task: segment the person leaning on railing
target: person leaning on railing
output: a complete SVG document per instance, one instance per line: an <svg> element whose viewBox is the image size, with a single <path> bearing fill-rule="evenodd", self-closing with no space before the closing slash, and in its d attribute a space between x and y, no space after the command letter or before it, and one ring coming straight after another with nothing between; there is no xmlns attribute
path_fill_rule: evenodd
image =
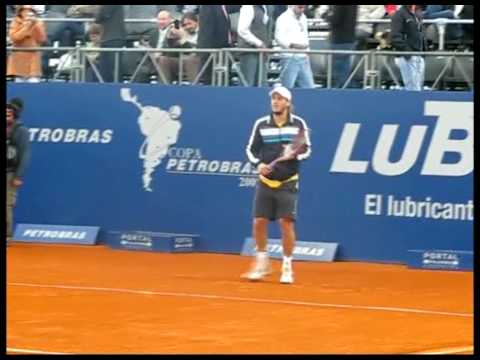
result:
<svg viewBox="0 0 480 360"><path fill-rule="evenodd" d="M126 38L125 21L123 5L101 5L101 6L95 19L95 22L101 25L103 30L101 42L101 47L106 49L111 48L120 48L124 46ZM116 62L116 56L114 52L101 52L99 59L99 69L104 82L113 82L115 79L115 75L117 75L120 81L122 78L122 59L121 52L118 56L118 63L117 74L115 74Z"/></svg>
<svg viewBox="0 0 480 360"><path fill-rule="evenodd" d="M42 21L37 18L37 14L31 5L19 5L17 9L16 15L11 24L9 32L9 36L13 46L17 48L27 47L40 47L47 39L45 27ZM21 81L26 80L32 82L38 82L42 76L41 59L41 53L36 51L12 51L8 57L7 68L7 76L15 76L17 81Z"/></svg>
<svg viewBox="0 0 480 360"><path fill-rule="evenodd" d="M86 48L99 48L100 46L102 34L102 26L98 24L94 23L90 25L87 35L89 40L86 43ZM93 67L94 66L98 67L100 53L97 51L91 52L86 53L88 60L86 65L86 69L85 80L88 82L95 82L96 76L94 72Z"/></svg>
<svg viewBox="0 0 480 360"><path fill-rule="evenodd" d="M263 49L271 47L273 35L273 8L269 5L242 5L240 12L238 24L238 48L250 48ZM245 86L254 86L258 83L262 86L267 85L267 57L265 53L259 53L253 52L251 53L245 52L239 54L241 71L245 79ZM262 70L260 73L260 57L263 57L262 65Z"/></svg>
<svg viewBox="0 0 480 360"><path fill-rule="evenodd" d="M417 5L405 5L398 9L392 17L391 24L391 37L392 45L396 51L415 52L421 52L425 50L425 42L422 23L421 19L418 14ZM395 64L399 67L404 85L406 90L422 91L423 87L425 70L425 62L422 56L406 54L395 58Z"/></svg>

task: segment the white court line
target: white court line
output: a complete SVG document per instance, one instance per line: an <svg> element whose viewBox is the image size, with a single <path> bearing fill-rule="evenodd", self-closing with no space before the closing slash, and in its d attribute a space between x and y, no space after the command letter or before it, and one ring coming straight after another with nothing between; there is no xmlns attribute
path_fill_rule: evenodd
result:
<svg viewBox="0 0 480 360"><path fill-rule="evenodd" d="M438 355L457 354L465 352L469 352L474 350L474 346L466 346L468 347L449 348L434 350L411 353L409 354L414 355ZM12 348L6 347L7 353L12 353L35 354L40 354L63 355L67 355L70 353L52 352L33 349L28 349Z"/></svg>
<svg viewBox="0 0 480 360"><path fill-rule="evenodd" d="M11 348L8 347L6 348L7 352L14 353L33 354L39 354L58 355L66 355L69 353L53 352L45 351L33 349L29 349Z"/></svg>
<svg viewBox="0 0 480 360"><path fill-rule="evenodd" d="M462 317L473 318L473 314L466 313L446 312L429 310L389 307L353 305L339 304L330 304L311 302L283 300L252 298L229 296L199 294L189 293L167 292L143 290L138 290L115 288L92 287L82 286L58 285L35 284L23 283L8 283L7 286L17 286L30 287L49 288L79 290L98 291L107 292L126 293L144 295L151 295L198 298L209 299L227 300L249 302L276 304L307 306L352 309L409 313L413 313L431 315L440 315L456 317Z"/></svg>
<svg viewBox="0 0 480 360"><path fill-rule="evenodd" d="M416 354L421 355L442 355L453 354L457 354L465 352L473 352L474 348L473 346L464 346L466 347L447 348L431 350L412 353L411 352L412 355Z"/></svg>

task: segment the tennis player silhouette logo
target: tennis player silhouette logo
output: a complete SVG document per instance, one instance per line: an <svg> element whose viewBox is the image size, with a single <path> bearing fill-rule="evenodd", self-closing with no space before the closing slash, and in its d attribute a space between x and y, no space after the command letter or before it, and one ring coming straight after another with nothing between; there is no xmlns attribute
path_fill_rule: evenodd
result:
<svg viewBox="0 0 480 360"><path fill-rule="evenodd" d="M138 118L138 123L141 133L146 137L139 150L139 157L143 162L144 173L142 177L144 190L151 192L152 173L161 162L163 158L167 155L169 147L177 142L181 124L179 120L182 110L180 106L176 105L172 106L168 111L162 110L161 108L152 106L142 106L137 100L137 96L131 96L130 88L121 88L121 97L123 101L133 103L140 111L140 115Z"/></svg>

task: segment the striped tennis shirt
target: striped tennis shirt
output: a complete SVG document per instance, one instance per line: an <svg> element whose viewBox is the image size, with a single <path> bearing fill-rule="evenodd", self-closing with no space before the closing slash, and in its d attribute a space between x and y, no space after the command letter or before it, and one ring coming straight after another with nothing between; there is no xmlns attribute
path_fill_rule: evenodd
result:
<svg viewBox="0 0 480 360"><path fill-rule="evenodd" d="M311 145L308 131L308 127L303 119L296 115L290 113L288 121L280 127L275 123L272 114L271 115L260 118L255 122L246 150L249 161L255 165L262 163L268 164L280 156L281 156L285 145L290 144L301 129L305 130L306 146L306 151L298 155L296 159L279 162L267 177L268 179L282 181L286 180L297 174L299 170L300 161L308 158L311 153Z"/></svg>

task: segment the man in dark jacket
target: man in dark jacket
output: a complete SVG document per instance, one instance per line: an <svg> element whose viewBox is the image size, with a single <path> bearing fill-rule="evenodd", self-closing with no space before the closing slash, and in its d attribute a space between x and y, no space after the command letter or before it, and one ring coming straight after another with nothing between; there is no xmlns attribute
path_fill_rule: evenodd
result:
<svg viewBox="0 0 480 360"><path fill-rule="evenodd" d="M101 42L101 48L122 48L125 44L126 36L124 12L123 5L101 5L101 6L95 20L98 24L102 25L103 30ZM113 82L115 77L115 52L101 52L99 59L99 70L104 82ZM118 79L122 81L122 58L119 53L118 58Z"/></svg>
<svg viewBox="0 0 480 360"><path fill-rule="evenodd" d="M329 19L331 28L330 39L332 50L355 50L356 40L357 5L333 5L331 15ZM347 80L350 73L351 61L351 55L335 55L333 58L333 87L338 88L342 88Z"/></svg>
<svg viewBox="0 0 480 360"><path fill-rule="evenodd" d="M425 50L425 43L423 29L421 20L417 14L417 5L402 5L402 7L396 11L391 20L391 39L392 45L396 51L420 52ZM412 56L407 54L395 58L395 64L399 67L402 77L405 89L410 90L420 91L423 89L425 66L424 58L420 56Z"/></svg>
<svg viewBox="0 0 480 360"><path fill-rule="evenodd" d="M16 98L10 101L7 105L7 165L6 170L7 192L7 202L6 206L7 218L7 227L6 231L7 241L11 239L13 234L13 209L16 202L17 188L23 184L22 178L30 158L29 130L19 121L20 114L23 108L23 100Z"/></svg>
<svg viewBox="0 0 480 360"><path fill-rule="evenodd" d="M222 48L227 48L233 46L233 35L231 29L231 24L229 14L239 12L241 5L201 5L199 15L199 24L198 42L197 47L206 49L213 48L217 49ZM211 61L202 76L202 82L209 85L211 84L212 76L212 63ZM210 54L208 53L200 53L200 71L207 61Z"/></svg>

